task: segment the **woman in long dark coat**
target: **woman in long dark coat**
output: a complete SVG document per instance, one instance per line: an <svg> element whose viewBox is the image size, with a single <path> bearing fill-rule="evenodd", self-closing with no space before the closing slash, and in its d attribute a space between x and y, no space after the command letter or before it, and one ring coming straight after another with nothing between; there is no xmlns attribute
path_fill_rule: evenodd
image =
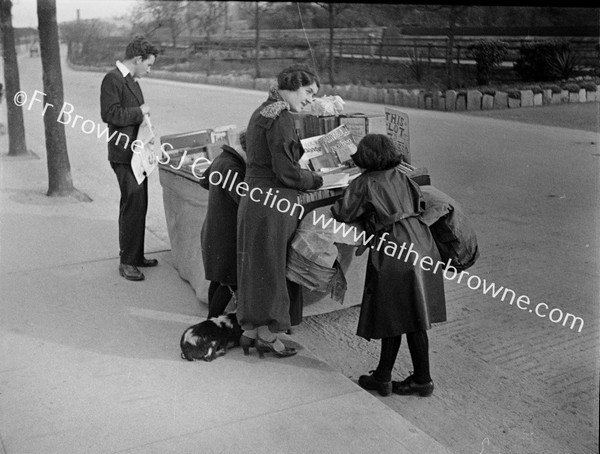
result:
<svg viewBox="0 0 600 454"><path fill-rule="evenodd" d="M207 213L201 231L201 238L202 256L205 273L205 278L211 282L208 293L208 304L209 308L207 318L215 317L222 315L237 287L237 212L241 197L236 190L238 184L244 180L246 171L245 132L241 132L240 137L241 150L237 150L227 145L222 145L222 152L213 161L201 178L200 185L209 191ZM216 171L216 175L211 180L210 175Z"/></svg>
<svg viewBox="0 0 600 454"><path fill-rule="evenodd" d="M261 357L264 351L271 351L278 357L294 355L296 351L285 346L278 338L276 334L300 323L302 314L302 295L300 286L287 280L285 275L288 245L298 225L301 207L298 203L299 190L316 189L322 185L322 178L315 173L300 168L298 162L303 152L296 131L294 118L290 112L299 112L306 105L311 102L319 87L318 77L305 67L291 67L279 73L277 89L270 90L268 99L257 108L252 115L246 130L247 152L247 169L245 181L248 185L247 195L242 198L238 213L238 300L237 317L244 331L240 341L246 355L250 346L255 345Z"/></svg>
<svg viewBox="0 0 600 454"><path fill-rule="evenodd" d="M372 338L382 339L380 362L376 370L359 378L359 383L364 389L377 389L382 396L392 393L430 395L433 391L433 382L430 375L427 332L432 323L446 321L446 314L442 272L435 274L431 269L441 258L429 229L419 218L426 206L419 187L395 167L401 162L401 155L397 152L393 143L386 135L369 134L360 141L356 152L352 157L357 166L366 170L348 186L342 199L338 200L332 208L333 217L344 222L362 222L368 234L374 236L366 246L369 250L365 284L358 326L357 334L368 340ZM414 374L402 381L392 383L391 375L400 345L402 334L406 334L408 345L414 368Z"/></svg>

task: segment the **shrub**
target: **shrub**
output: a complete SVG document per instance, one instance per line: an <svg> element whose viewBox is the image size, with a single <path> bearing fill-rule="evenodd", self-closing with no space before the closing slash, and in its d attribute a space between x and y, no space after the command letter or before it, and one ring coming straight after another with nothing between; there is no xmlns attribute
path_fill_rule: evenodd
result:
<svg viewBox="0 0 600 454"><path fill-rule="evenodd" d="M580 88L579 84L575 83L567 83L563 85L563 89L568 91L571 93L577 93L579 92L581 88Z"/></svg>
<svg viewBox="0 0 600 454"><path fill-rule="evenodd" d="M554 84L552 85L546 85L541 88L545 89L549 89L551 90L553 94L559 94L562 92L562 88L559 86Z"/></svg>
<svg viewBox="0 0 600 454"><path fill-rule="evenodd" d="M495 96L496 92L499 91L495 88L489 87L481 87L480 92L485 95Z"/></svg>
<svg viewBox="0 0 600 454"><path fill-rule="evenodd" d="M533 86L528 86L523 89L531 90L533 93L534 94L539 94L543 93L543 91L541 87L537 85L531 85Z"/></svg>
<svg viewBox="0 0 600 454"><path fill-rule="evenodd" d="M520 99L521 95L520 91L515 89L512 89L507 92L509 98L516 99Z"/></svg>
<svg viewBox="0 0 600 454"><path fill-rule="evenodd" d="M508 44L503 41L497 40L482 40L471 44L468 48L467 55L471 58L475 60L475 66L477 73L477 85L485 85L489 84L493 73L500 65L504 60L508 51Z"/></svg>
<svg viewBox="0 0 600 454"><path fill-rule="evenodd" d="M587 82L583 84L582 83L581 88L583 88L587 91L596 91L597 89L597 85L591 82Z"/></svg>
<svg viewBox="0 0 600 454"><path fill-rule="evenodd" d="M548 56L548 65L555 78L562 79L568 79L572 77L581 61L581 59L569 48L559 50Z"/></svg>
<svg viewBox="0 0 600 454"><path fill-rule="evenodd" d="M557 60L561 62L563 67L568 67L572 61L566 56L570 54L569 42L564 40L549 40L540 42L525 43L519 50L519 57L514 64L513 68L523 80L542 81L556 80L557 76L557 71L560 71L561 65ZM554 62L554 70L550 65Z"/></svg>
<svg viewBox="0 0 600 454"><path fill-rule="evenodd" d="M421 82L424 76L425 72L426 62L424 57L415 49L414 49L412 54L409 54L409 62L404 65L410 72L413 77L417 82Z"/></svg>
<svg viewBox="0 0 600 454"><path fill-rule="evenodd" d="M499 40L481 40L476 42L468 47L468 56L476 61L476 76L478 85L484 85L488 84L495 69L499 67L499 66L507 55L508 47L507 43Z"/></svg>

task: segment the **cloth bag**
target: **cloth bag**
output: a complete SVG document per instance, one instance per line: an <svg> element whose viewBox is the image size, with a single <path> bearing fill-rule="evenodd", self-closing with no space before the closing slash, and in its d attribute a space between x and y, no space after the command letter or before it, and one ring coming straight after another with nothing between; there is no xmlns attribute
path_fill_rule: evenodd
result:
<svg viewBox="0 0 600 454"><path fill-rule="evenodd" d="M427 207L421 216L424 223L428 225L444 263L451 259L451 265L459 271L465 270L473 266L479 256L478 242L475 231L460 205L452 198L438 189L430 185L420 186Z"/></svg>

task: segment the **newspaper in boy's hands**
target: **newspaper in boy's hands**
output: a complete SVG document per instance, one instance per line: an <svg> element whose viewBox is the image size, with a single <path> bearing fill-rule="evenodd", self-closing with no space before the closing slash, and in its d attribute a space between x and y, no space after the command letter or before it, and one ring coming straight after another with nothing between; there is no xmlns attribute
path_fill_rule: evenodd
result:
<svg viewBox="0 0 600 454"><path fill-rule="evenodd" d="M144 115L144 120L140 126L136 140L132 144L133 154L131 162L132 170L136 179L139 184L157 168L158 164L157 158L154 152L155 132L148 115Z"/></svg>

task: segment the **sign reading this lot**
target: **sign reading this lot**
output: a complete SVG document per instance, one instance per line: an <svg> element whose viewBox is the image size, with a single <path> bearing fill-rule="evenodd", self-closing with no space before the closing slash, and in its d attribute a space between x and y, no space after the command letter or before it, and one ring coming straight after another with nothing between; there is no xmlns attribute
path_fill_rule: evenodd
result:
<svg viewBox="0 0 600 454"><path fill-rule="evenodd" d="M410 155L409 130L408 115L405 113L396 109L386 107L384 108L386 120L386 133L396 145L397 148L405 157L406 162L410 164Z"/></svg>

